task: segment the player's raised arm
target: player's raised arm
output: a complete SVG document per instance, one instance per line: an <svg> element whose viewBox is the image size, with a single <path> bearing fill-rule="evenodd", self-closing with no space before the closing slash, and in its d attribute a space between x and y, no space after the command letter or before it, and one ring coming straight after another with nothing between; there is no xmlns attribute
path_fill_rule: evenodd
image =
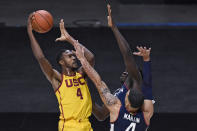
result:
<svg viewBox="0 0 197 131"><path fill-rule="evenodd" d="M57 38L56 41L67 41L75 47L77 43L78 44L79 44L84 47L84 51L86 59L87 59L91 66L95 66L94 65L95 62L93 53L84 46L81 44L77 42L76 41L71 35L70 37L70 35L66 30L64 26L64 22L62 18L59 24L60 25L61 37Z"/></svg>
<svg viewBox="0 0 197 131"><path fill-rule="evenodd" d="M138 47L137 45L138 52L135 52L132 54L143 57L144 64L143 65L143 79L142 90L144 97L144 103L142 107L142 111L144 112L144 116L146 120L146 121L149 125L150 121L151 116L152 117L154 110L153 104L152 102L153 98L152 93L152 78L151 67L150 56L151 48L147 49L146 47Z"/></svg>
<svg viewBox="0 0 197 131"><path fill-rule="evenodd" d="M136 49L137 47L138 52L133 52L133 54L137 56L141 56L143 59L144 63L143 68L143 73L142 71L143 75L143 83L146 87L147 84L150 88L150 85L152 88L152 82L151 67L150 56L151 48L141 47L137 46Z"/></svg>
<svg viewBox="0 0 197 131"><path fill-rule="evenodd" d="M31 45L32 50L35 57L39 63L42 70L45 75L50 82L52 83L53 78L57 79L57 80L61 81L61 75L55 70L54 70L49 62L45 57L42 50L41 49L37 41L34 36L33 32L32 31L31 19L34 19L33 14L30 14L29 18L28 19L27 29L28 35L30 39ZM56 90L55 88L54 90Z"/></svg>
<svg viewBox="0 0 197 131"><path fill-rule="evenodd" d="M101 77L99 75L95 70L89 63L85 57L84 54L84 47L82 47L79 45L77 45L76 48L76 53L77 57L80 61L86 73L91 80L92 80L96 87L102 100L107 108L109 109L110 113L112 113L117 110L115 109L121 105L120 100L111 94L110 90L109 89L105 83L106 82L102 81Z"/></svg>
<svg viewBox="0 0 197 131"><path fill-rule="evenodd" d="M137 66L133 57L130 47L128 43L119 31L117 27L114 23L112 19L111 10L111 8L109 4L107 5L108 11L108 25L112 30L114 34L116 39L121 52L123 57L126 68L127 72L128 70L128 75L135 81L133 82L137 82L138 85L140 85L142 80L141 81L141 77L137 68Z"/></svg>

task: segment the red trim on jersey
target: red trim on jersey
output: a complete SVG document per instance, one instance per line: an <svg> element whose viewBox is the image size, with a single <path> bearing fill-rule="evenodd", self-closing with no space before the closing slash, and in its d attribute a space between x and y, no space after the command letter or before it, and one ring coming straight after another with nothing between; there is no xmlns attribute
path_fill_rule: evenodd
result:
<svg viewBox="0 0 197 131"><path fill-rule="evenodd" d="M83 77L85 76L80 72L76 72L78 73Z"/></svg>
<svg viewBox="0 0 197 131"><path fill-rule="evenodd" d="M125 86L128 91L129 89L125 83L124 82L124 86Z"/></svg>
<svg viewBox="0 0 197 131"><path fill-rule="evenodd" d="M149 126L150 124L149 122L149 125L145 118L144 116L144 112L141 113L143 113L143 117L146 125Z"/></svg>
<svg viewBox="0 0 197 131"><path fill-rule="evenodd" d="M55 89L55 93L58 91L61 86L63 82L63 74L61 74L61 79L62 79L60 84L56 90Z"/></svg>
<svg viewBox="0 0 197 131"><path fill-rule="evenodd" d="M84 74L80 72L76 72L78 73L83 77L87 84L86 78L88 78L87 74Z"/></svg>
<svg viewBox="0 0 197 131"><path fill-rule="evenodd" d="M60 96L60 104L63 116L64 121L62 131L63 131L64 127L65 121L64 115L63 108L61 101L62 100L61 95L59 89L58 92Z"/></svg>
<svg viewBox="0 0 197 131"><path fill-rule="evenodd" d="M75 76L76 75L76 71L73 75L69 75L63 74L66 76Z"/></svg>
<svg viewBox="0 0 197 131"><path fill-rule="evenodd" d="M119 109L118 115L115 121L112 122L110 121L111 124L116 122L119 116L121 105Z"/></svg>
<svg viewBox="0 0 197 131"><path fill-rule="evenodd" d="M62 131L64 130L65 118L64 121Z"/></svg>

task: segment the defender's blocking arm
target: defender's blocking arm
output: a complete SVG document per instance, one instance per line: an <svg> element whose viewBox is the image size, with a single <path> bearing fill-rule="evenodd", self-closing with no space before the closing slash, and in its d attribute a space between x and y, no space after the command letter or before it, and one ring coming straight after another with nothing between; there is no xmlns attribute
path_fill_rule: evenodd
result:
<svg viewBox="0 0 197 131"><path fill-rule="evenodd" d="M80 61L86 73L91 80L92 80L96 87L102 100L107 108L108 108L110 112L113 112L116 105L121 104L119 99L114 96L111 93L109 89L105 83L106 82L102 81L101 77L99 75L95 70L88 62L84 55L84 47L82 47L79 45L77 45L76 48L76 55L77 57Z"/></svg>
<svg viewBox="0 0 197 131"><path fill-rule="evenodd" d="M111 27L112 30L114 34L116 39L121 52L123 56L124 62L127 70L130 77L131 78L139 84L137 85L140 85L142 80L142 79L137 68L137 66L133 57L130 47L128 43L119 31L115 24L114 23L112 19L111 10L110 5L107 5L108 11L108 26Z"/></svg>
<svg viewBox="0 0 197 131"><path fill-rule="evenodd" d="M87 60L90 64L91 66L95 66L94 65L95 62L93 53L84 46L83 45L78 42L75 41L78 41L74 39L66 30L64 26L64 22L62 18L59 24L60 25L61 37L56 39L56 41L67 41L75 47L76 47L78 43L79 44L83 47L84 47L84 53Z"/></svg>
<svg viewBox="0 0 197 131"><path fill-rule="evenodd" d="M151 71L150 54L151 48L147 49L146 47L138 47L137 45L138 52L134 52L133 54L138 56L142 56L143 58L144 63L143 66L143 78L142 91L144 95L145 101L144 99L144 103L142 107L142 111L146 114L144 115L147 122L150 122L150 118L152 117L154 110L153 104L152 99L153 101L152 90L152 78Z"/></svg>
<svg viewBox="0 0 197 131"><path fill-rule="evenodd" d="M143 76L142 91L144 95L145 99L151 100L153 99L152 92L152 78L151 67L150 56L151 48L147 49L146 47L138 47L137 45L138 52L134 52L133 54L138 56L142 56L143 58L144 63L143 66L143 72L142 70Z"/></svg>

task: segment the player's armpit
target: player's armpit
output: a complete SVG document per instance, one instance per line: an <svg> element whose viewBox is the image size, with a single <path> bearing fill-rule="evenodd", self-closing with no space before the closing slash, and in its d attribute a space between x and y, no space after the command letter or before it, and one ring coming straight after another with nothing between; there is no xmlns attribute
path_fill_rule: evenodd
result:
<svg viewBox="0 0 197 131"><path fill-rule="evenodd" d="M39 64L43 73L44 73L46 77L49 81L51 84L52 82L53 79L57 79L57 80L61 81L61 75L58 71L54 70L48 60L44 57L39 59L38 60Z"/></svg>
<svg viewBox="0 0 197 131"><path fill-rule="evenodd" d="M81 74L84 78L85 78L89 77L87 76L85 71L83 67L82 66L78 68L77 72Z"/></svg>
<svg viewBox="0 0 197 131"><path fill-rule="evenodd" d="M62 76L61 75L57 70L53 69L53 77L60 82L62 81Z"/></svg>

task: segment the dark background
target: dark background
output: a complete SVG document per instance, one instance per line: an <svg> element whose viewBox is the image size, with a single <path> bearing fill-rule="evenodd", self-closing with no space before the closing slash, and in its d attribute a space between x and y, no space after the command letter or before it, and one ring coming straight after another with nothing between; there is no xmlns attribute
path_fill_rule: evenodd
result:
<svg viewBox="0 0 197 131"><path fill-rule="evenodd" d="M119 3L128 4L196 4L197 2L197 0L118 0L121 2Z"/></svg>
<svg viewBox="0 0 197 131"><path fill-rule="evenodd" d="M147 46L152 48L151 61L152 59L153 89L154 99L156 100L155 107L155 114L152 119L150 130L181 130L190 129L192 130L196 127L195 122L197 118L196 112L197 108L196 85L196 56L197 40L195 36L197 33L196 27L164 27L159 29L157 28L128 28L130 27L120 29L134 51L137 45ZM25 28L16 28L6 27L0 29L0 36L2 36L0 48L1 67L0 92L0 112L1 120L3 124L2 130L7 129L8 125L10 130L56 130L58 118L58 106L57 101L51 86L42 73L39 66L32 53ZM68 28L68 32L82 43L95 54L96 64L95 68L101 75L103 79L108 85L112 92L120 86L119 77L122 71L124 71L124 64L118 47L111 30L108 27L94 28ZM58 50L62 48L73 49L68 43L55 43L54 41L60 34L58 28L54 28L49 33L43 34L39 34L35 33L39 43L45 54L54 67L59 69L55 61L55 57ZM90 119L95 130L99 130L103 129L108 130L109 124L108 125L109 118L104 122L99 122L92 116ZM92 95L92 99L100 104L102 104L97 92L92 84L90 84L90 90ZM136 57L136 61L140 67L142 65L142 60ZM189 127L185 126L190 123ZM11 117L12 121L8 118Z"/></svg>
<svg viewBox="0 0 197 131"><path fill-rule="evenodd" d="M64 18L66 28L71 35L78 40L95 54L96 63L95 67L112 92L120 87L119 78L120 74L124 71L124 63L115 39L111 30L107 27L106 12L106 2L98 0L59 0L55 2L52 0L19 0L15 1L9 0L1 0L0 3L0 131L56 131L57 127L59 112L57 100L50 84L46 79L32 53L25 26L27 21L28 14L39 9L45 9L52 13L54 20L54 28L49 32L45 34L34 33L37 39L46 56L54 67L60 71L55 61L57 51L63 48L73 49L68 43L55 43L54 40L61 35L58 28L58 23L61 18ZM151 56L152 64L153 86L153 93L155 101L155 112L151 122L149 131L195 131L197 118L197 90L196 86L197 62L196 60L197 56L196 52L197 46L197 16L197 0L111 0L114 19L119 26L121 32L128 41L134 52L136 45L148 46L152 48ZM90 120L95 131L109 131L109 118L103 122L99 122L91 115ZM102 103L96 90L91 81L89 85L93 100L101 105ZM141 68L142 64L142 58L135 57L137 63Z"/></svg>
<svg viewBox="0 0 197 131"><path fill-rule="evenodd" d="M195 113L197 110L197 99L196 95L197 89L195 88L197 84L196 77L196 57L197 41L196 37L197 31L196 29L173 28L167 29L121 29L121 31L130 44L130 45L134 51L137 45L147 46L152 48L151 61L152 59L153 89L153 93L156 101L155 108L155 112ZM0 103L0 112L57 112L57 102L51 86L41 71L39 66L32 53L26 30L25 28L1 28L0 35L2 36L0 48L1 66L0 73L1 71L0 88L0 99L6 99ZM124 63L115 39L112 32L109 28L101 27L103 28L68 28L68 31L77 39L95 54L96 63L95 68L101 75L103 79L108 85L112 92L116 90L120 86L119 77L124 70ZM58 28L56 28L46 34L36 34L39 42L46 56L52 64L54 68L58 68L55 60L56 54L60 48L65 48L72 49L68 43L55 43L54 41L60 34ZM90 89L93 95L93 100L100 102L99 101L99 96L93 85L90 85ZM136 57L136 61L141 68L142 65L142 60Z"/></svg>

